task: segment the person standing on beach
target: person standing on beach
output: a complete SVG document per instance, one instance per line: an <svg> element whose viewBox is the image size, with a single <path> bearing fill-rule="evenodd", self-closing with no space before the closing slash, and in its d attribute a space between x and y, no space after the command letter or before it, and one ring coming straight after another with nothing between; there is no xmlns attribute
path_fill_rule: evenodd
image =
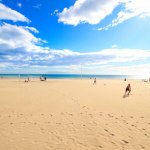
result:
<svg viewBox="0 0 150 150"><path fill-rule="evenodd" d="M131 91L131 86L132 85L128 84L125 91L125 97L126 95L127 94L128 96ZM127 93L128 92L128 95Z"/></svg>
<svg viewBox="0 0 150 150"><path fill-rule="evenodd" d="M94 78L94 82L93 85L96 85L96 78Z"/></svg>

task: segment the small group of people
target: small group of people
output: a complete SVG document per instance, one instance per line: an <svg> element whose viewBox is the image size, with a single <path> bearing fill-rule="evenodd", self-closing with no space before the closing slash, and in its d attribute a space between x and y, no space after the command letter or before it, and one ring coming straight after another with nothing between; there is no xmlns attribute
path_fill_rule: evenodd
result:
<svg viewBox="0 0 150 150"><path fill-rule="evenodd" d="M148 79L144 79L143 82L150 82L150 78Z"/></svg>
<svg viewBox="0 0 150 150"><path fill-rule="evenodd" d="M26 81L25 79L25 82L30 82L30 78L28 77Z"/></svg>
<svg viewBox="0 0 150 150"><path fill-rule="evenodd" d="M41 76L40 79L40 81L46 81L46 77Z"/></svg>

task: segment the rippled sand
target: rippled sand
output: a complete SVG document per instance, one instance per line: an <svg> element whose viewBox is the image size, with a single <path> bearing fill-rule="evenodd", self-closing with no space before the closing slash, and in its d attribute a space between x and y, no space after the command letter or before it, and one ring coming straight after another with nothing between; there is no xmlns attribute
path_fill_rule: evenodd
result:
<svg viewBox="0 0 150 150"><path fill-rule="evenodd" d="M0 79L0 150L77 150L100 150L98 149L107 150L150 150L150 83L148 82L137 81L107 80L97 80L97 85L93 85L93 80L82 80L78 79L66 80L68 79L60 80L49 80L45 82L41 82L35 79L28 83L23 82L23 80L13 79ZM125 88L128 83L131 83L132 92L128 97L124 97Z"/></svg>

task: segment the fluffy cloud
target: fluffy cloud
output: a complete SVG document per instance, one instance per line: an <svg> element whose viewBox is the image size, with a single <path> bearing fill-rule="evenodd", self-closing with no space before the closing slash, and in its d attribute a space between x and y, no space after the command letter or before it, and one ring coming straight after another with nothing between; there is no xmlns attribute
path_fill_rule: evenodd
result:
<svg viewBox="0 0 150 150"><path fill-rule="evenodd" d="M64 8L64 10L60 13L58 13L59 19L58 21L61 22L65 23L63 24L77 25L81 23L97 24L108 15L110 15L116 6L119 5L119 1L121 0L77 0L74 5L67 9L68 8Z"/></svg>
<svg viewBox="0 0 150 150"><path fill-rule="evenodd" d="M147 0L131 0L133 1L129 1L125 3L125 8L124 10L119 12L117 18L112 21L112 27L118 25L120 23L124 22L124 21L134 17L137 16L143 17L150 16L150 9L149 4Z"/></svg>
<svg viewBox="0 0 150 150"><path fill-rule="evenodd" d="M129 0L131 1L126 1L124 4L124 9L119 12L118 12L117 16L118 17L113 20L112 21L110 24L102 28L97 29L99 30L106 30L110 28L111 27L117 26L118 24L122 23L127 20L132 18L138 16L142 18L145 17L150 16L150 9L149 4L147 0Z"/></svg>
<svg viewBox="0 0 150 150"><path fill-rule="evenodd" d="M95 52L82 53L69 50L56 50L41 46L41 45L38 44L43 42L41 39L37 38L30 32L35 31L37 30L31 27L23 27L4 23L0 28L0 54L1 56L0 61L2 62L23 65L27 63L28 65L35 66L63 66L76 65L80 66L81 64L84 65L111 64L109 63L127 62L140 61L145 60L150 58L150 51L148 50L141 50L137 49L133 50L129 49L121 49L117 48L107 49Z"/></svg>
<svg viewBox="0 0 150 150"><path fill-rule="evenodd" d="M39 67L41 71L44 68L45 71L52 68L57 72L58 70L75 73L79 73L80 67L81 65L84 66L84 73L98 73L102 72L108 74L108 72L117 74L121 73L121 67L122 69L122 73L132 72L137 72L136 69L140 70L142 70L142 66L136 66L135 71L133 67L122 67L117 65L120 63L129 64L129 62L143 62L150 59L150 50L130 49L120 49L115 46L114 48L101 50L96 52L83 53L65 49L63 50L57 50L42 46L43 41L35 36L34 33L39 33L34 27L11 25L7 23L3 23L0 27L0 62L1 72L8 72L10 67L13 70L25 70L22 68L29 68L36 73ZM144 72L148 71L146 67ZM113 62L114 66L111 66Z"/></svg>
<svg viewBox="0 0 150 150"><path fill-rule="evenodd" d="M97 24L101 22L101 20L106 18L107 16L112 14L114 10L117 6L122 6L122 9L118 12L117 16L118 17L111 21L113 22L105 27L97 29L99 30L103 30L103 29L107 30L108 28L113 27L119 24L120 23L124 22L124 21L137 16L142 17L150 16L150 9L149 4L147 0L102 0L77 0L74 5L69 8L64 8L64 10L60 13L58 13L59 20L57 21L62 22L65 24L75 25L75 26L81 23Z"/></svg>
<svg viewBox="0 0 150 150"><path fill-rule="evenodd" d="M38 51L40 50L36 44L40 44L38 43L43 42L40 38L36 38L30 31L34 32L38 32L35 28L31 27L27 27L12 25L5 23L3 23L0 27L0 46L1 50L9 50L11 51L15 49L20 49L24 50L24 49L28 51Z"/></svg>
<svg viewBox="0 0 150 150"><path fill-rule="evenodd" d="M23 68L31 68L32 71L39 68L41 69L44 68L44 69L51 68L56 69L55 71L59 70L68 72L69 69L73 70L73 72L77 71L82 64L88 71L92 70L91 73L94 73L93 68L97 67L100 72L107 73L107 71L111 73L115 73L120 72L122 67L124 73L128 71L134 71L134 66L126 67L118 66L118 64L122 62L125 64L129 64L129 62L141 62L141 63L150 59L150 50L130 49L120 49L115 46L110 49L106 49L95 52L81 53L66 49L62 50L57 50L42 46L45 41L41 39L36 37L35 35L39 31L33 27L25 26L20 26L8 24L3 22L0 26L0 72L6 72L10 70L13 71L17 69L21 70L21 69L25 72ZM11 17L13 16L13 9L12 11L12 15L7 18L8 12L12 10L1 4L7 11L2 12L3 16L4 17L0 16L0 20L7 19L14 21ZM84 3L87 1L83 0L82 1L78 0L76 3L82 2L81 5L83 4L87 7L85 4L89 4L91 1L94 2L94 0L89 1L89 3ZM142 66L135 66L140 72L144 66L146 67L146 64ZM145 73L148 67L149 68L148 63L146 69L142 71ZM23 19L19 19L15 21L18 21L23 21ZM105 3L102 0L101 3ZM92 10L92 6L89 8ZM107 1L105 1L107 6ZM111 65L115 63L112 67ZM95 7L94 3L93 7Z"/></svg>
<svg viewBox="0 0 150 150"><path fill-rule="evenodd" d="M20 21L25 22L29 22L29 19L25 17L25 16L18 12L14 10L12 10L12 9L7 7L1 3L0 4L0 20L11 20L15 22Z"/></svg>
<svg viewBox="0 0 150 150"><path fill-rule="evenodd" d="M148 78L150 77L150 73L149 72L150 68L150 64L139 64L141 65L137 65L123 66L109 66L105 69L104 67L103 71L107 73L107 74L111 72L113 74L117 74L132 75L137 75L133 78L144 78L142 79Z"/></svg>
<svg viewBox="0 0 150 150"><path fill-rule="evenodd" d="M107 64L121 62L127 62L140 61L145 60L150 58L150 51L148 50L141 50L137 49L133 50L129 49L121 49L117 48L107 49L95 52L82 53L69 50L56 50L41 46L43 42L44 41L39 38L35 37L36 36L32 33L36 33L38 32L35 28L26 26L24 28L23 26L11 25L7 23L3 23L0 27L0 62L11 63L15 65L18 64L18 65L22 65L27 64L33 66L61 66L78 65L80 66L81 64L86 65Z"/></svg>
<svg viewBox="0 0 150 150"><path fill-rule="evenodd" d="M146 79L147 77L147 80L150 76L149 69L150 71L150 63L147 64L143 63L144 64L128 65L123 65L117 64L116 66L112 65L102 65L86 66L82 66L83 73L88 74L106 74L110 75L108 74L121 75L131 75L132 78L142 79ZM79 70L79 68L77 69ZM77 72L79 73L81 72Z"/></svg>

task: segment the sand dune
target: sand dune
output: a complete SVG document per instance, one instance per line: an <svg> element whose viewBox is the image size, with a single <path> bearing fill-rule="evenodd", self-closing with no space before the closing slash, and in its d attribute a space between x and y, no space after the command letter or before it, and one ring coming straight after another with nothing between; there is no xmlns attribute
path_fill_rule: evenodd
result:
<svg viewBox="0 0 150 150"><path fill-rule="evenodd" d="M100 150L98 149L107 150L150 150L150 83L134 80L136 81L130 80L125 82L121 80L97 80L97 85L93 85L93 80L80 80L76 79L50 80L43 82L36 80L26 83L22 80L14 79L0 79L0 150L77 150ZM131 95L124 98L125 87L130 82L132 89Z"/></svg>

